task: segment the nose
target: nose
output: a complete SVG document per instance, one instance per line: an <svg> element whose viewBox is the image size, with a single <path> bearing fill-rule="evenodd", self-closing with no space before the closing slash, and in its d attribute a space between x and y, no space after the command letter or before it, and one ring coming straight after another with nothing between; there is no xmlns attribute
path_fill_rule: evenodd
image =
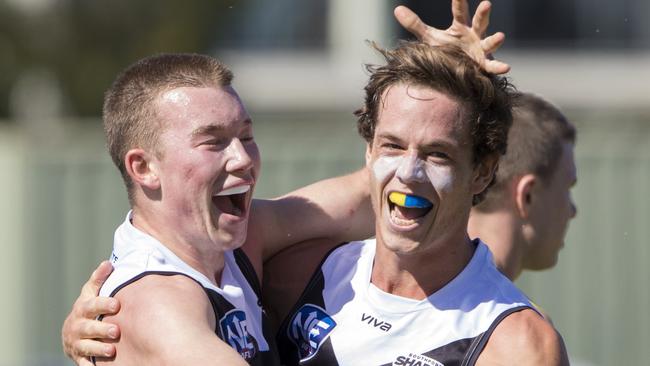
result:
<svg viewBox="0 0 650 366"><path fill-rule="evenodd" d="M396 177L401 181L405 183L423 183L427 181L426 173L424 167L424 163L415 153L411 153L403 157L396 172Z"/></svg>
<svg viewBox="0 0 650 366"><path fill-rule="evenodd" d="M228 155L228 160L226 164L226 170L230 172L243 171L251 169L253 166L253 161L251 157L246 149L238 138L233 138L226 150L226 152Z"/></svg>

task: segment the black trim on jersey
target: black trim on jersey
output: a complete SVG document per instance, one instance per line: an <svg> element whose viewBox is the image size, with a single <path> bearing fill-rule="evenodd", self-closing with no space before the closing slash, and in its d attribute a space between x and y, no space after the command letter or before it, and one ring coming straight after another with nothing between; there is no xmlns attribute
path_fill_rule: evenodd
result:
<svg viewBox="0 0 650 366"><path fill-rule="evenodd" d="M348 244L347 241L336 246L327 252L316 268L303 292L281 324L279 328L275 339L277 344L281 362L284 365L301 365L320 366L322 362L319 362L320 357L316 356L305 363L299 363L297 356L297 351L295 346L288 337L287 332L291 326L290 322L301 306L308 303L320 306L325 309L322 291L312 291L313 288L324 288L324 276L322 270L324 263L334 251L344 245ZM335 359L334 353L330 338L329 338L320 346L318 354L321 354L321 352L331 354L331 356L324 359ZM323 366L329 366L324 363Z"/></svg>
<svg viewBox="0 0 650 366"><path fill-rule="evenodd" d="M474 339L465 359L463 361L462 366L474 366L480 354L483 350L493 332L503 319L512 314L516 312L521 311L527 309L531 309L535 311L532 307L525 305L512 308L507 310L502 313L497 317L486 331Z"/></svg>
<svg viewBox="0 0 650 366"><path fill-rule="evenodd" d="M421 354L421 355L432 359L446 366L461 366L461 360L466 353L475 338L467 338L463 339L460 339ZM380 366L392 366L397 361L393 361ZM424 362L421 364L429 364Z"/></svg>
<svg viewBox="0 0 650 366"><path fill-rule="evenodd" d="M269 347L269 351L261 352L262 356L262 365L275 365L279 363L279 356L276 345L275 336L263 305L261 286L256 272L250 260L241 248L236 248L233 252L236 264L256 295L257 297L257 305L260 307L262 316L262 333Z"/></svg>
<svg viewBox="0 0 650 366"><path fill-rule="evenodd" d="M203 289L211 304L215 317L215 327L214 332L220 339L226 342L223 332L221 331L220 320L224 315L235 308L227 299L217 292L211 289L204 287L199 281L185 273L170 271L147 271L139 274L121 284L113 290L109 296L113 297L123 288L139 280L148 275L160 275L167 276L182 275L194 281ZM269 351L261 351L257 344L258 354L252 359L246 361L252 365L277 365L279 357L275 351L272 335L268 328L268 321L262 311L262 336L266 339L269 344ZM241 252L241 259L236 262L247 281L251 280L246 274L245 266L248 265L248 269L252 269L252 266L243 252ZM255 283L249 283L255 292L254 284L256 284L259 291L259 282L254 274L253 277ZM96 363L95 357L90 357L94 366ZM104 315L100 315L97 320L103 320ZM252 273L255 273L253 269Z"/></svg>
<svg viewBox="0 0 650 366"><path fill-rule="evenodd" d="M241 248L236 248L238 249L233 250L234 257L237 265L256 295L258 299L258 306L261 306L262 293L259 278L252 264L249 259L245 253Z"/></svg>
<svg viewBox="0 0 650 366"><path fill-rule="evenodd" d="M288 314L283 321L278 331L278 335L283 334L287 324L300 307L306 302L302 300L308 300L308 302L319 306L324 307L324 301L322 296L315 298L307 296L312 288L320 284L321 288L323 288L324 278L323 279L322 267L324 263L331 254L334 251L344 245L348 244L350 242L345 242L336 246L327 252L323 257L323 258L316 268L304 290Z"/></svg>
<svg viewBox="0 0 650 366"><path fill-rule="evenodd" d="M214 304L211 297L207 291L207 289L198 281L185 273L169 271L146 271L148 272L143 272L126 281L115 288L109 295L109 297L114 297L120 290L129 285L139 280L148 275L159 275L168 276L181 275L186 277L192 280L198 284L202 288L206 291L206 294L212 305ZM217 317L215 326L216 326L215 332L219 337L219 338L223 339L220 331L219 322L219 318ZM93 356L91 356L91 361L93 365L96 365L96 358ZM102 314L96 320L102 321L105 316L106 315ZM215 312L215 316L219 315ZM213 310L215 309L213 306Z"/></svg>

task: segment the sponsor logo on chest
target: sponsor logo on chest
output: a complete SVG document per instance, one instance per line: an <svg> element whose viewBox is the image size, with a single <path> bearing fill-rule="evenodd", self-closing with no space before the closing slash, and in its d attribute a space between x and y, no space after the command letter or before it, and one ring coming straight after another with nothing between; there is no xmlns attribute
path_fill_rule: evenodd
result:
<svg viewBox="0 0 650 366"><path fill-rule="evenodd" d="M364 312L361 316L361 321L369 325L382 331L387 332L391 329L392 325L389 323L381 320L371 315Z"/></svg>
<svg viewBox="0 0 650 366"><path fill-rule="evenodd" d="M410 353L406 356L398 356L392 364L394 366L443 366L445 365L429 357L423 355L412 353Z"/></svg>

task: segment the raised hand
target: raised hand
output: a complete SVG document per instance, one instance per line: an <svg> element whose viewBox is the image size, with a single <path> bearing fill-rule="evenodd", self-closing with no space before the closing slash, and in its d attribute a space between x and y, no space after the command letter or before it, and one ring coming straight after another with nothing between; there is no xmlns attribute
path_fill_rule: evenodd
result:
<svg viewBox="0 0 650 366"><path fill-rule="evenodd" d="M120 305L117 299L106 297L98 297L99 290L112 271L112 266L108 261L104 261L97 268L82 288L80 295L75 302L71 312L66 319L62 328L62 343L65 354L73 360L79 366L93 366L88 356L114 357L116 348L111 344L103 343L93 339L117 339L120 331L116 325L95 320L100 315L118 313Z"/></svg>
<svg viewBox="0 0 650 366"><path fill-rule="evenodd" d="M425 24L415 13L405 6L395 7L394 14L399 23L421 41L433 46L448 44L452 44L460 47L482 67L485 71L496 74L504 74L510 70L510 66L503 62L491 59L491 54L499 48L505 40L505 34L499 32L484 38L489 22L491 3L487 1L482 1L477 8L474 16L469 24L470 17L467 0L452 0L452 8L453 20L451 26L444 30L438 29Z"/></svg>

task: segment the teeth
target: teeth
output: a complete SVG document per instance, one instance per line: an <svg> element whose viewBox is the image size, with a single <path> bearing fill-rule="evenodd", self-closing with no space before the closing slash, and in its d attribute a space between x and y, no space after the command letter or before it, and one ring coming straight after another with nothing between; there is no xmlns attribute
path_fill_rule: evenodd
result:
<svg viewBox="0 0 650 366"><path fill-rule="evenodd" d="M241 194L249 191L251 186L247 185L243 185L224 190L216 194L216 196L225 196L230 195Z"/></svg>
<svg viewBox="0 0 650 366"><path fill-rule="evenodd" d="M407 226L412 224L416 221L412 219L408 219L401 217L399 217L398 214L397 209L390 211L390 216L392 221L396 224L402 226Z"/></svg>

